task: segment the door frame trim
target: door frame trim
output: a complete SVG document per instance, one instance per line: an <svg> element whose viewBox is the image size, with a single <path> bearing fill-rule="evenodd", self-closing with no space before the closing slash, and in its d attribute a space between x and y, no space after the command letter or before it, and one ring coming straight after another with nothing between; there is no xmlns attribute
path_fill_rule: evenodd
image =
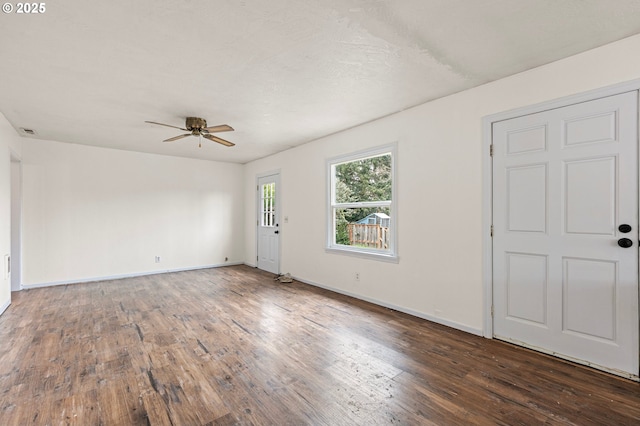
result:
<svg viewBox="0 0 640 426"><path fill-rule="evenodd" d="M277 195L282 193L282 180L281 169L276 169L266 172L256 174L255 183L257 188L255 198L255 218L256 222L255 233L255 252L256 260L255 267L258 268L259 263L258 259L259 253L259 236L260 206L259 182L261 178L278 175L278 183L276 199L276 223L281 223L281 209L282 203L281 196ZM282 246L282 239L278 238L278 273L280 273Z"/></svg>
<svg viewBox="0 0 640 426"><path fill-rule="evenodd" d="M11 226L10 239L10 253L11 269L10 284L11 292L23 290L22 282L23 282L22 266L23 250L23 165L21 157L10 148L10 171L11 177L10 182L11 186L10 191ZM15 183L13 177L13 164L17 164L18 170L17 184L18 192L14 191ZM17 210L17 218L12 215L15 210ZM14 288L14 282L17 282L17 288Z"/></svg>
<svg viewBox="0 0 640 426"><path fill-rule="evenodd" d="M482 218L482 270L483 292L483 329L482 333L485 338L493 339L493 320L492 315L493 293L493 249L491 231L491 227L493 223L493 181L492 177L493 165L490 153L490 147L492 143L492 131L493 123L558 108L633 91L640 91L640 79L620 83L531 105L493 114L483 117L482 122Z"/></svg>

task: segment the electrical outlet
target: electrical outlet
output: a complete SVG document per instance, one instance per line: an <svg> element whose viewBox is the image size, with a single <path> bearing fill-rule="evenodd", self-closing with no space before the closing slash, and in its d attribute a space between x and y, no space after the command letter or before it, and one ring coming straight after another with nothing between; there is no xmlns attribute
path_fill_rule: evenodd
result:
<svg viewBox="0 0 640 426"><path fill-rule="evenodd" d="M228 261L228 257L225 257L224 260L226 263Z"/></svg>
<svg viewBox="0 0 640 426"><path fill-rule="evenodd" d="M358 282L360 281L360 276L359 272L356 272L355 275L355 281Z"/></svg>
<svg viewBox="0 0 640 426"><path fill-rule="evenodd" d="M160 256L155 256L155 263L160 263L161 259Z"/></svg>

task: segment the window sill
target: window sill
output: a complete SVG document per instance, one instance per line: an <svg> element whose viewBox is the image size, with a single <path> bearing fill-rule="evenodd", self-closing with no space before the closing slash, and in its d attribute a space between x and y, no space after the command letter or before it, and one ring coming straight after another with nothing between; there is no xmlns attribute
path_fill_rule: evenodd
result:
<svg viewBox="0 0 640 426"><path fill-rule="evenodd" d="M327 247L324 252L331 254L344 255L386 262L393 263L399 263L399 257L394 254L382 253L355 249L338 247Z"/></svg>

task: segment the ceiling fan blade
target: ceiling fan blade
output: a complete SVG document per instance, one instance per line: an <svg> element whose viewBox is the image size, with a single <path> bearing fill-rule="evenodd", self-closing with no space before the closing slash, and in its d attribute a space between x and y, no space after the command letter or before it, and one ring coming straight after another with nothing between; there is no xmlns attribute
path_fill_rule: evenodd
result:
<svg viewBox="0 0 640 426"><path fill-rule="evenodd" d="M192 135L191 133L189 134L180 135L172 138L170 138L163 141L164 142L170 142L178 140Z"/></svg>
<svg viewBox="0 0 640 426"><path fill-rule="evenodd" d="M210 140L221 144L228 147L231 147L235 145L234 143L228 141L213 135L208 134L204 134L203 137Z"/></svg>
<svg viewBox="0 0 640 426"><path fill-rule="evenodd" d="M145 123L154 124L169 127L179 129L179 130L188 131L187 129L171 125L155 122L149 121L145 121Z"/></svg>
<svg viewBox="0 0 640 426"><path fill-rule="evenodd" d="M212 133L229 131L233 131L234 130L231 126L224 124L220 125L203 128L202 130L205 131Z"/></svg>

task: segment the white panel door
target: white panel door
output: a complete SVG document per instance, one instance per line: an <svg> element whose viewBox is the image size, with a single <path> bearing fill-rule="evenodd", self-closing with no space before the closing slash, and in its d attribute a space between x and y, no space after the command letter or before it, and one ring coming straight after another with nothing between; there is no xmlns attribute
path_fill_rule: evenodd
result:
<svg viewBox="0 0 640 426"><path fill-rule="evenodd" d="M279 176L278 174L258 178L258 210L257 229L258 241L257 245L258 259L258 268L275 274L279 274L279 196L278 192L279 182Z"/></svg>
<svg viewBox="0 0 640 426"><path fill-rule="evenodd" d="M493 124L493 263L494 336L499 338L627 376L639 376L638 332L638 237L637 92L631 92L498 122ZM633 245L622 248L625 242Z"/></svg>

